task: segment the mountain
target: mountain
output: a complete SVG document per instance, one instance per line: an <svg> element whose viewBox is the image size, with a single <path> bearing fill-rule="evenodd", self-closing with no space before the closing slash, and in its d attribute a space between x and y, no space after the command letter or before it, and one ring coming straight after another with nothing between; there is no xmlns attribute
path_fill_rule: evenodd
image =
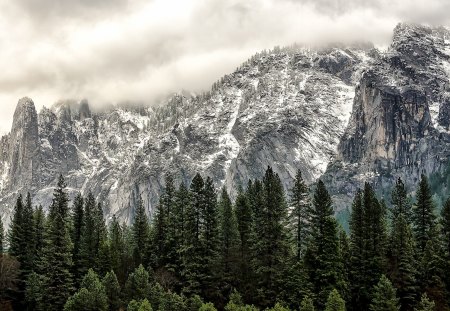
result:
<svg viewBox="0 0 450 311"><path fill-rule="evenodd" d="M31 191L36 203L48 206L57 177L61 173L66 176L70 194L92 192L104 205L104 213L109 216L115 214L124 221L132 221L137 196L142 196L150 215L164 186L164 172L171 172L177 180L188 183L196 172L211 176L217 188L226 185L234 194L238 186L245 186L249 179L260 178L269 164L278 173L287 189L291 186L296 170L300 168L309 184L322 177L333 194L338 211L348 207L352 193L366 180L374 183L383 191L398 176L404 177L411 186L421 172L445 179L449 152L449 114L450 32L445 28L434 28L400 23L395 29L392 43L386 51L380 51L369 44L339 45L317 48L295 46L265 51L252 57L233 72L214 84L209 92L197 96L175 95L159 106L124 105L91 112L88 102L62 101L37 113L32 100L28 98L19 99L10 133L0 139L0 211L4 222L8 223L14 200L19 192Z"/></svg>

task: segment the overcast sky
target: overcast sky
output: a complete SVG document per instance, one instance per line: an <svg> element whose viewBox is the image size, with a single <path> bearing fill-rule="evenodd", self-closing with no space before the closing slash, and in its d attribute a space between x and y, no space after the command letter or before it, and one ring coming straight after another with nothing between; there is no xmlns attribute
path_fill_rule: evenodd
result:
<svg viewBox="0 0 450 311"><path fill-rule="evenodd" d="M59 99L76 99L87 98L91 104L114 103L126 100L151 102L169 93L184 90L196 92L208 89L213 82L233 69L256 52L277 45L289 45L295 42L354 40L361 39L372 41L376 44L385 45L389 42L393 28L399 21L411 21L440 25L449 25L450 1L446 0L362 0L162 0L145 1L140 0L0 0L0 132L9 131L15 106L19 98L27 95L33 99L38 108L51 105Z"/></svg>

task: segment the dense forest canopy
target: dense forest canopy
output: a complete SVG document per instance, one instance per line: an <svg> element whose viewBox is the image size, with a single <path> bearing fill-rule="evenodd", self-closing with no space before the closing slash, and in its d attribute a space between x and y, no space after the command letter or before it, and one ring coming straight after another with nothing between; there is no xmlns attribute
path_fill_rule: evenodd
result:
<svg viewBox="0 0 450 311"><path fill-rule="evenodd" d="M142 199L138 200L132 225L121 224L115 216L106 226L101 203L90 193L85 198L81 194L69 203L64 177L60 177L47 214L41 206L34 206L30 195L18 196L9 230L6 235L0 221L0 310L161 310L225 310L229 311L276 310L369 310L373 311L392 310L450 310L450 199L438 212L426 177L422 176L413 201L400 178L393 186L391 196L385 201L379 199L371 185L367 184L354 195L349 234L335 221L332 200L323 182L319 180L313 189L309 189L298 171L293 188L286 193L279 177L269 166L262 180L249 181L246 189L239 189L234 203L224 187L218 194L211 179L196 175L189 186L182 184L178 187L172 177L167 174L165 189L152 220L146 215Z"/></svg>

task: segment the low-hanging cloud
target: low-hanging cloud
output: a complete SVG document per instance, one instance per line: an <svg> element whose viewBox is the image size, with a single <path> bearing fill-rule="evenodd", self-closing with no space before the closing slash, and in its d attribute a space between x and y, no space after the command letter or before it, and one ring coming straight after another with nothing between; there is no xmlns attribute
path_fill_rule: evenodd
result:
<svg viewBox="0 0 450 311"><path fill-rule="evenodd" d="M88 98L91 103L114 103L122 101L135 101L151 103L166 95L183 89L198 92L208 89L213 82L232 70L243 61L259 50L271 48L276 45L289 45L295 42L313 43L325 41L342 41L365 40L384 45L389 42L393 28L399 21L408 21L438 25L449 25L450 2L443 0L366 1L348 0L190 0L67 0L63 1L43 0L0 0L0 103L3 109L0 118L0 132L6 132L10 127L12 114L18 99L24 96L31 96L38 107L47 106L62 98Z"/></svg>

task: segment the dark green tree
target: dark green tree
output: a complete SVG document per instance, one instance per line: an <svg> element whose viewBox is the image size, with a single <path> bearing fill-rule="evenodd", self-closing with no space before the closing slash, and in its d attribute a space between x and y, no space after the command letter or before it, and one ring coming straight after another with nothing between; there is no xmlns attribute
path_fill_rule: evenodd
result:
<svg viewBox="0 0 450 311"><path fill-rule="evenodd" d="M125 259L125 245L122 227L120 225L115 215L114 214L109 227L110 256L111 269L113 270L119 281L122 285L126 281L127 269L128 265Z"/></svg>
<svg viewBox="0 0 450 311"><path fill-rule="evenodd" d="M114 272L115 271L111 271L107 273L106 274L104 278L103 277L102 283L105 289L105 293L107 298L108 308L108 310L113 311L117 311L120 309L121 305L121 289L117 278Z"/></svg>
<svg viewBox="0 0 450 311"><path fill-rule="evenodd" d="M149 274L141 264L139 267L135 269L133 273L131 273L126 283L125 288L126 297L128 302L132 300L142 300L148 298L150 295L151 286L150 282L150 278Z"/></svg>
<svg viewBox="0 0 450 311"><path fill-rule="evenodd" d="M82 281L80 290L70 297L64 307L64 311L108 311L108 301L104 286L100 281L97 275L93 269L89 269L87 274Z"/></svg>
<svg viewBox="0 0 450 311"><path fill-rule="evenodd" d="M423 256L424 251L428 241L433 238L433 233L435 233L436 217L434 213L434 204L432 198L431 190L429 186L428 181L426 176L422 174L421 178L416 194L416 203L413 209L412 220L413 218L413 230L419 254L419 257Z"/></svg>
<svg viewBox="0 0 450 311"><path fill-rule="evenodd" d="M450 265L450 198L448 198L443 207L441 213L441 221L440 219L441 228L442 250L442 254L444 266L449 267ZM450 269L444 269L444 278L448 294L450 292Z"/></svg>
<svg viewBox="0 0 450 311"><path fill-rule="evenodd" d="M93 193L89 192L86 199L84 200L83 223L81 232L80 243L80 254L77 259L78 261L78 269L77 276L80 277L84 276L87 273L88 269L95 267L96 260L98 255L97 242L96 213L96 203ZM81 278L75 281L80 282Z"/></svg>
<svg viewBox="0 0 450 311"><path fill-rule="evenodd" d="M254 262L253 262L258 283L258 295L259 303L263 306L273 305L277 296L279 287L283 282L283 272L286 271L286 258L290 258L291 254L289 244L289 239L287 229L287 212L288 210L285 198L284 191L280 178L269 166L263 179L263 204L260 211L260 223L256 233L256 240L254 240Z"/></svg>
<svg viewBox="0 0 450 311"><path fill-rule="evenodd" d="M203 179L200 174L196 174L191 183L190 188L190 203L186 206L185 213L185 235L184 244L181 251L183 263L183 269L182 276L185 282L183 289L184 293L188 295L201 294L201 276L203 267L202 260L204 260L201 253L202 249L201 240L201 235L204 225L202 215L205 204L204 183Z"/></svg>
<svg viewBox="0 0 450 311"><path fill-rule="evenodd" d="M323 182L319 179L314 195L311 225L312 233L305 260L309 271L310 278L314 286L314 291L317 296L317 305L322 306L327 299L329 294L341 281L342 276L340 274L339 242L337 234L337 223L333 216L332 202L329 194Z"/></svg>
<svg viewBox="0 0 450 311"><path fill-rule="evenodd" d="M325 306L325 311L344 311L346 310L345 303L344 299L342 299L339 293L336 289L333 289L329 295Z"/></svg>
<svg viewBox="0 0 450 311"><path fill-rule="evenodd" d="M82 241L84 226L84 200L80 193L78 193L74 200L72 211L72 226L71 239L74 246L73 249L73 274L75 286L78 286L80 281L84 274L83 275L82 250Z"/></svg>
<svg viewBox="0 0 450 311"><path fill-rule="evenodd" d="M252 255L252 247L255 236L253 229L253 220L252 213L253 215L251 204L254 203L249 200L249 197L254 197L250 195L252 186L249 182L249 188L246 195L241 189L239 189L235 203L235 211L239 236L238 241L238 254L237 252L238 260L238 286L239 290L243 295L245 301L252 301L254 294L254 276L251 264L253 256Z"/></svg>
<svg viewBox="0 0 450 311"><path fill-rule="evenodd" d="M219 202L220 220L220 230L219 234L220 240L220 246L221 266L222 292L230 292L232 287L237 285L236 282L238 253L239 235L237 221L231 200L225 187L223 187L221 193Z"/></svg>
<svg viewBox="0 0 450 311"><path fill-rule="evenodd" d="M379 281L375 286L373 290L372 299L370 306L370 311L396 311L400 310L399 300L396 296L396 291L389 279L384 275L382 275Z"/></svg>
<svg viewBox="0 0 450 311"><path fill-rule="evenodd" d="M291 190L291 196L290 205L291 207L289 215L289 224L292 231L292 235L295 240L297 260L301 260L306 249L308 239L310 238L311 209L311 207L309 196L309 190L305 182L302 177L300 170L296 173L294 184Z"/></svg>
<svg viewBox="0 0 450 311"><path fill-rule="evenodd" d="M44 276L45 301L46 309L50 311L62 309L73 289L72 266L72 246L69 229L70 225L68 201L68 196L66 192L66 184L62 175L60 175L56 189L54 191L52 204L50 206L45 236L46 238L43 254L43 265L42 269Z"/></svg>
<svg viewBox="0 0 450 311"><path fill-rule="evenodd" d="M34 270L39 273L42 272L39 270L43 259L43 252L45 243L46 217L44 212L42 206L40 206L35 209L34 214L34 247L35 251Z"/></svg>
<svg viewBox="0 0 450 311"><path fill-rule="evenodd" d="M0 217L0 255L1 257L4 251L4 231L3 222Z"/></svg>
<svg viewBox="0 0 450 311"><path fill-rule="evenodd" d="M412 220L412 205L410 200L408 196L406 188L402 180L398 178L395 185L391 195L391 202L392 206L391 213L392 220L393 219L397 218L401 213L408 222Z"/></svg>
<svg viewBox="0 0 450 311"><path fill-rule="evenodd" d="M435 311L435 303L431 300L428 297L426 293L421 296L421 300L417 306L418 307L414 308L414 311ZM440 310L442 309L438 309L436 310Z"/></svg>
<svg viewBox="0 0 450 311"><path fill-rule="evenodd" d="M19 262L23 256L23 251L25 247L24 244L25 242L23 236L23 208L24 210L23 203L23 198L21 194L19 194L14 207L13 215L10 226L9 237L8 235L9 243L9 249L8 251L10 255L16 258Z"/></svg>
<svg viewBox="0 0 450 311"><path fill-rule="evenodd" d="M144 254L146 253L149 237L149 225L148 218L146 214L144 204L140 194L135 208L134 222L132 226L133 238L133 255L136 266L142 264L145 262Z"/></svg>

